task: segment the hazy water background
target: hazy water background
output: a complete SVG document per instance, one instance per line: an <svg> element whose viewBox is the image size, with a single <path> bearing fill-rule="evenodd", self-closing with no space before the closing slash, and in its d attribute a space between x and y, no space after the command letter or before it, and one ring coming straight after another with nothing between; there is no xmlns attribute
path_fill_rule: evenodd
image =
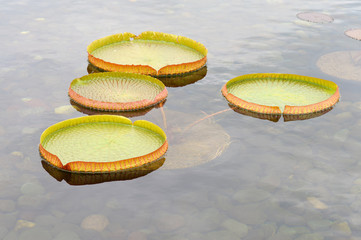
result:
<svg viewBox="0 0 361 240"><path fill-rule="evenodd" d="M360 5L357 0L293 1L279 0L233 1L72 1L16 1L1 1L0 16L1 41L0 96L0 238L7 239L295 239L361 239L361 179L360 175L361 137L361 98L359 94L361 82L347 80L326 75L317 68L316 61L322 55L336 51L360 50L360 42L344 36L344 31L350 28L360 27ZM230 137L231 144L214 160L199 166L178 170L158 170L138 179L72 187L64 181L58 182L43 169L38 152L39 137L44 129L61 120L85 115L68 107L59 111L58 107L69 105L67 90L72 79L88 74L86 46L94 40L114 33L129 32L137 34L147 30L158 31L190 37L204 44L209 50L207 76L200 81L180 88L170 88L164 112L180 114L167 120L182 122L182 116L192 116L196 119L208 114L227 109L228 105L219 92L225 81L242 74L268 72L284 72L323 78L336 82L340 86L341 100L332 111L320 117L302 121L276 123L246 116L231 111L215 116L211 121L221 126ZM336 19L331 24L308 24L297 19L296 14L305 11L326 12ZM131 119L146 119L162 124L160 109L154 109L144 116ZM105 226L97 230L87 229L84 222L97 220L94 214L100 219L94 226Z"/></svg>

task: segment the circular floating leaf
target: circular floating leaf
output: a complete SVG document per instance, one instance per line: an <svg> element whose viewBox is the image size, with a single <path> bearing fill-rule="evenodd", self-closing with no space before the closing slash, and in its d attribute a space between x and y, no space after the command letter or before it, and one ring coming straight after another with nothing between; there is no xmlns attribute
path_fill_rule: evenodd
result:
<svg viewBox="0 0 361 240"><path fill-rule="evenodd" d="M229 102L237 107L261 114L282 114L289 115L306 114L320 111L332 107L339 100L339 93L338 86L333 82L321 79L291 74L275 74L265 73L263 74L250 74L237 77L227 82L222 89L222 93Z"/></svg>
<svg viewBox="0 0 361 240"><path fill-rule="evenodd" d="M358 81L361 81L361 67L360 69L361 61L361 51L338 51L336 52L329 53L322 56L318 59L317 64L318 68L323 72L330 75L343 79Z"/></svg>
<svg viewBox="0 0 361 240"><path fill-rule="evenodd" d="M127 72L138 73L157 76L166 75L181 74L197 70L206 64L207 56L207 49L201 44L189 38L164 33L148 31L142 33L138 36L130 33L115 34L95 41L90 44L87 49L89 62L100 68L108 71Z"/></svg>
<svg viewBox="0 0 361 240"><path fill-rule="evenodd" d="M352 29L345 31L345 35L349 37L354 39L359 40L361 41L361 28L357 29Z"/></svg>
<svg viewBox="0 0 361 240"><path fill-rule="evenodd" d="M87 68L88 75L89 74L94 73L105 72L106 72L106 71L100 68L99 68L91 63L89 61Z"/></svg>
<svg viewBox="0 0 361 240"><path fill-rule="evenodd" d="M128 73L105 72L103 73L93 73L73 80L69 88L69 97L75 102L83 106L93 109L109 111L128 111L137 110L153 106L165 100L167 96L167 90L162 82L152 77L138 74Z"/></svg>
<svg viewBox="0 0 361 240"><path fill-rule="evenodd" d="M103 115L95 115L66 120L58 123L50 127L43 132L41 136L39 148L41 154L47 162L56 167L67 171L84 172L111 172L138 167L156 160L163 156L167 149L168 145L165 134L162 129L150 122L142 120L138 120L133 123L127 118L119 116Z"/></svg>
<svg viewBox="0 0 361 240"><path fill-rule="evenodd" d="M284 115L284 120L285 122L290 121L306 120L309 119L319 117L325 114L333 109L333 107L329 107L331 108L324 109L320 111L316 112L314 112L306 114L302 114L294 115L292 114Z"/></svg>
<svg viewBox="0 0 361 240"><path fill-rule="evenodd" d="M298 13L296 16L300 19L306 21L316 23L330 23L334 21L334 19L330 16L326 14L314 12L301 12L303 13Z"/></svg>

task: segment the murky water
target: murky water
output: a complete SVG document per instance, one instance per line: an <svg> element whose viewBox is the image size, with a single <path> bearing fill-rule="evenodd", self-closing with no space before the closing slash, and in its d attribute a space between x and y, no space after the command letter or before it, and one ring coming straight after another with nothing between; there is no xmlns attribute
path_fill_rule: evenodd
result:
<svg viewBox="0 0 361 240"><path fill-rule="evenodd" d="M321 71L316 64L321 56L332 52L360 50L361 43L344 35L344 30L360 27L359 14L361 7L358 0L288 1L284 0L206 1L125 1L15 1L2 2L0 10L1 48L0 84L0 239L190 239L361 239L361 163L361 100L359 92L361 81L333 77ZM158 31L186 36L203 43L209 51L206 77L184 87L168 88L169 94L164 110L166 115L171 154L161 168L142 177L126 181L122 180L90 185L74 186L64 180L59 182L42 167L38 149L40 135L47 127L62 120L86 115L70 105L67 90L71 81L86 74L88 66L86 48L93 40L116 33L127 32L138 34L148 30ZM273 122L227 111L192 125L196 121L207 115L230 108L220 92L224 82L243 73L282 72L322 78L336 82L340 86L341 100L331 111L321 116L303 121ZM305 11L325 12L335 18L334 23L314 24L299 20L295 14ZM131 118L149 120L163 126L164 122L159 108L154 108L144 115ZM193 164L178 167L166 162L181 163L185 157L195 159ZM357 69L357 58L349 69Z"/></svg>

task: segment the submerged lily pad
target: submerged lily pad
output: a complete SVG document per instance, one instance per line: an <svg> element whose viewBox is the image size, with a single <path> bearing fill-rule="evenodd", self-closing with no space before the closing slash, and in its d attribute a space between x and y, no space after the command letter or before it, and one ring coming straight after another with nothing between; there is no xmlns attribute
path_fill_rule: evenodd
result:
<svg viewBox="0 0 361 240"><path fill-rule="evenodd" d="M251 74L240 76L230 80L223 86L222 91L223 96L234 106L250 111L262 114L271 114L280 115L278 114L290 115L307 114L322 111L331 107L339 100L339 93L338 86L333 82L321 79L291 74L277 74L263 73L261 74Z"/></svg>
<svg viewBox="0 0 361 240"><path fill-rule="evenodd" d="M326 54L322 56L318 59L317 64L318 68L323 72L329 75L343 79L358 81L361 81L361 51L354 50L356 51L339 51Z"/></svg>
<svg viewBox="0 0 361 240"><path fill-rule="evenodd" d="M120 116L102 115L95 115L66 120L52 126L45 130L41 136L39 148L41 154L45 160L55 167L66 171L85 172L109 172L116 171L138 167L156 160L165 154L168 147L165 133L156 125L147 121L139 120L132 123L129 119Z"/></svg>
<svg viewBox="0 0 361 240"><path fill-rule="evenodd" d="M301 12L303 13L298 13L296 16L300 19L306 21L316 23L329 23L334 21L334 19L330 16L326 14L322 13L312 12Z"/></svg>
<svg viewBox="0 0 361 240"><path fill-rule="evenodd" d="M268 120L273 122L277 122L281 119L281 114L265 114L251 111L241 108L235 106L229 103L229 107L234 111L243 115L244 115L264 120ZM320 111L306 114L296 114L298 115L290 114L283 114L284 122L292 121L305 120L306 120L314 118L319 117L327 113L333 109L333 107L331 107Z"/></svg>
<svg viewBox="0 0 361 240"><path fill-rule="evenodd" d="M142 33L138 36L131 33L124 33L112 35L95 41L90 44L87 49L89 62L102 69L109 71L127 72L138 73L157 76L164 75L182 74L188 72L194 71L200 68L206 64L207 57L207 49L201 44L189 38L164 33L148 31Z"/></svg>
<svg viewBox="0 0 361 240"><path fill-rule="evenodd" d="M77 103L70 99L70 103L74 109L84 114L91 115L116 115L123 116L129 118L143 116L149 112L154 108L159 108L165 101L150 107L143 109L131 111L106 111L93 109L85 107Z"/></svg>
<svg viewBox="0 0 361 240"><path fill-rule="evenodd" d="M168 93L163 83L157 79L151 77L138 74L128 73L105 72L103 73L93 73L73 80L69 88L69 96L76 103L88 108L107 111L126 111L137 110L153 106L165 100Z"/></svg>
<svg viewBox="0 0 361 240"><path fill-rule="evenodd" d="M345 30L345 35L351 38L361 41L361 28L357 29L350 29L346 31Z"/></svg>
<svg viewBox="0 0 361 240"><path fill-rule="evenodd" d="M231 142L230 137L224 129L218 124L214 122L211 118L201 121L193 125L191 124L202 118L202 115L196 115L168 110L165 113L168 125L165 131L167 134L170 146L167 152L166 160L161 169L177 169L193 167L206 163L215 159L218 157L227 149ZM163 124L157 118L159 125Z"/></svg>

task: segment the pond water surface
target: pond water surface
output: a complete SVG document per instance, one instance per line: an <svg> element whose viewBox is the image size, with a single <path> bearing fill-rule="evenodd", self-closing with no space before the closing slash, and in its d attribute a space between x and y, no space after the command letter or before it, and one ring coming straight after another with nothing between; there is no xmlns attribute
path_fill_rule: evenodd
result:
<svg viewBox="0 0 361 240"><path fill-rule="evenodd" d="M0 15L1 42L0 91L0 239L141 239L169 239L173 240L224 239L361 239L361 99L360 95L361 81L348 80L347 74L336 77L326 74L318 68L317 61L323 55L338 51L360 51L361 43L344 35L346 29L359 27L361 6L358 0L327 0L309 1L265 0L221 1L209 0L147 1L143 0L101 1L45 1L15 0L1 2ZM87 74L88 65L86 47L93 40L116 33L127 32L138 34L147 30L165 32L188 37L203 43L209 51L205 78L182 87L168 87L169 95L164 107L170 144L169 151L162 167L142 177L87 185L73 185L53 177L43 168L38 150L40 134L49 126L65 119L87 115L72 107L66 94L71 80ZM231 111L227 111L193 124L209 114L229 109L228 103L221 95L221 87L230 79L240 75L265 72L298 74L332 80L340 86L341 101L329 112L321 116L301 121L268 121ZM324 12L336 19L329 24L314 24L299 20L295 15L307 11ZM164 127L161 108L155 108L142 116L132 117L132 121L144 118ZM349 70L361 68L359 58L355 58Z"/></svg>

